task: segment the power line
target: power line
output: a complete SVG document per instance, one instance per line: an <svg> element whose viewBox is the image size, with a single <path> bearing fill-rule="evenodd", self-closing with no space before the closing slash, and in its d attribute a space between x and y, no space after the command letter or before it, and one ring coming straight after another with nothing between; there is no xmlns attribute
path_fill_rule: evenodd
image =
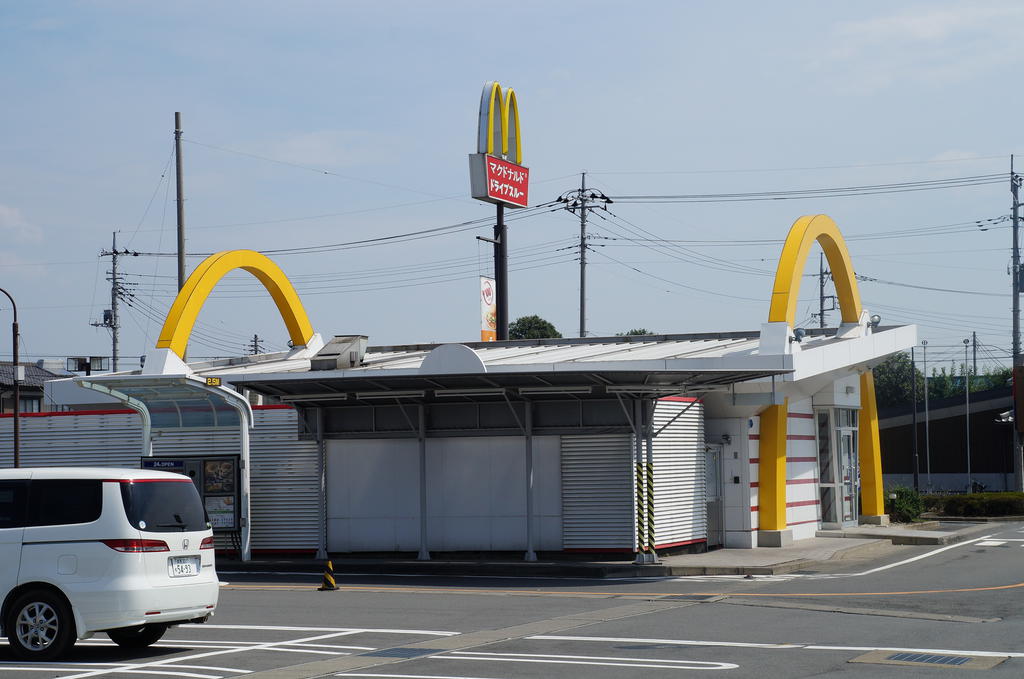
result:
<svg viewBox="0 0 1024 679"><path fill-rule="evenodd" d="M912 192L989 185L1005 182L1005 173L978 175L935 180L841 187L772 191L732 193L698 194L612 195L612 199L617 202L647 203L718 202L742 202L772 200L788 200L818 198L830 198Z"/></svg>
<svg viewBox="0 0 1024 679"><path fill-rule="evenodd" d="M311 254L369 247L411 241L463 232L493 223L493 217L489 216L448 225L398 234L346 242L291 248L267 249L259 251L263 254L282 256L300 254ZM559 209L549 207L555 203L551 202L524 209L505 221L516 221ZM175 257L177 253L129 251L125 250L122 254L129 256ZM215 253L186 253L190 257L205 257Z"/></svg>
<svg viewBox="0 0 1024 679"><path fill-rule="evenodd" d="M931 291L980 296L997 297L1008 297L1003 293L992 293L933 287L884 280L869 276L860 274L856 274L857 280L901 287Z"/></svg>
<svg viewBox="0 0 1024 679"><path fill-rule="evenodd" d="M711 174L756 173L829 170L838 169L854 169L903 166L982 161L986 160L1005 159L1005 155L991 155L966 158L938 159L919 161L905 161L836 165L777 168L719 169L685 170L650 171L617 171L609 170L590 172L596 175L688 175Z"/></svg>

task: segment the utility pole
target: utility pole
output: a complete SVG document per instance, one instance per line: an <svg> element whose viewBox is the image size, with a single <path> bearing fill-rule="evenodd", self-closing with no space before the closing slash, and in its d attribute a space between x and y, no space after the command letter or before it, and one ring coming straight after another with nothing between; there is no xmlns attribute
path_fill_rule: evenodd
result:
<svg viewBox="0 0 1024 679"><path fill-rule="evenodd" d="M586 172L581 172L580 198L581 202L580 217L580 285L579 320L579 337L584 338L586 334L586 256L587 248L586 237L587 201L585 181Z"/></svg>
<svg viewBox="0 0 1024 679"><path fill-rule="evenodd" d="M1020 319L1020 306L1019 301L1020 289L1019 214L1019 188L1022 180L1014 171L1014 155L1010 156L1010 185L1012 200L1012 252L1011 267L1012 289L1012 368L1015 382L1021 370ZM1012 432L1012 441L1014 480L1013 490L1024 491L1024 452L1018 427L1021 423L1015 422ZM1014 394L1018 393L1022 385L1015 385Z"/></svg>
<svg viewBox="0 0 1024 679"><path fill-rule="evenodd" d="M109 280L111 284L111 290L110 294L111 304L109 309L104 310L102 321L96 321L89 323L95 327L103 327L111 330L112 344L112 371L117 373L119 364L119 300L124 292L124 284L118 270L118 257L123 254L127 254L127 250L122 253L117 250L115 230L112 239L112 249L108 252L101 252L101 256L111 256L111 267Z"/></svg>
<svg viewBox="0 0 1024 679"><path fill-rule="evenodd" d="M973 369L972 371L975 377L978 375L977 358L977 340L976 331L972 331L972 351Z"/></svg>
<svg viewBox="0 0 1024 679"><path fill-rule="evenodd" d="M930 462L930 446L929 423L929 380L927 364L927 350L928 340L922 340L924 377L924 404L925 426L925 445L926 467L926 483L927 489L930 493L932 488Z"/></svg>
<svg viewBox="0 0 1024 679"><path fill-rule="evenodd" d="M831 272L824 267L824 255L823 252L819 254L819 313L817 314L819 321L819 328L826 328L826 312L836 309L835 303L836 299L834 295L825 296L826 279L831 277ZM832 304L831 308L825 309L825 300L831 300Z"/></svg>
<svg viewBox="0 0 1024 679"><path fill-rule="evenodd" d="M825 297L824 293L825 287L824 262L823 253L819 253L819 328L823 329L826 327L825 318Z"/></svg>
<svg viewBox="0 0 1024 679"><path fill-rule="evenodd" d="M588 211L601 207L607 211L607 205L614 202L598 190L586 189L586 171L581 173L580 188L564 192L555 200L564 204L564 209L575 214L579 209L580 227L580 291L579 314L579 337L586 337L586 253L589 248L586 230Z"/></svg>
<svg viewBox="0 0 1024 679"><path fill-rule="evenodd" d="M181 147L181 139L182 133L180 112L175 112L175 129L174 133L175 143L176 175L177 215L177 253L178 275L178 291L183 288L185 280L185 230L183 176L183 169Z"/></svg>
<svg viewBox="0 0 1024 679"><path fill-rule="evenodd" d="M249 343L247 347L249 350L250 355L254 355L258 354L263 353L264 349L260 340L257 334L254 334L250 344Z"/></svg>

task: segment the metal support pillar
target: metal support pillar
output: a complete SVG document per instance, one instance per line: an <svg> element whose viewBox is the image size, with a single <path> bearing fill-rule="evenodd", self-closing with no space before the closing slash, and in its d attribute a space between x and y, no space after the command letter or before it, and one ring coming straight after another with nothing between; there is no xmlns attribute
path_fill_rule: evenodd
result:
<svg viewBox="0 0 1024 679"><path fill-rule="evenodd" d="M419 455L419 502L420 536L420 546L417 560L430 560L430 554L428 550L427 490L426 439L426 429L425 406L421 404L418 408L418 433Z"/></svg>
<svg viewBox="0 0 1024 679"><path fill-rule="evenodd" d="M643 427L646 459L647 528L649 544L648 558L650 563L659 563L656 547L657 543L655 525L655 495L653 449L653 429L654 409L657 401L651 400L646 403L640 402L640 410L643 415L646 404L650 406L648 416L645 420Z"/></svg>
<svg viewBox="0 0 1024 679"><path fill-rule="evenodd" d="M319 481L319 498L320 505L318 546L316 559L323 560L328 558L327 545L327 495L326 491L327 467L327 459L326 442L324 438L324 425L323 408L317 407L315 411L316 421L316 440L319 457L318 465Z"/></svg>
<svg viewBox="0 0 1024 679"><path fill-rule="evenodd" d="M246 410L239 406L240 432L241 466L240 475L241 480L240 497L240 561L247 562L251 560L251 502L250 481L251 477L250 468L250 438L249 429L252 423L248 419Z"/></svg>
<svg viewBox="0 0 1024 679"><path fill-rule="evenodd" d="M526 486L526 552L523 560L532 562L537 560L534 545L534 475L532 417L532 401L526 401L524 405L525 415L524 436L525 440Z"/></svg>

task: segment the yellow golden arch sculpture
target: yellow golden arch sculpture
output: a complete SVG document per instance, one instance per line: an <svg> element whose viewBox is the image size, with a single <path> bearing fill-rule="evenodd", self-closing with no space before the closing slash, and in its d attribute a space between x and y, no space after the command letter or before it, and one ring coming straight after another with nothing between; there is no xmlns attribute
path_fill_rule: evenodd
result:
<svg viewBox="0 0 1024 679"><path fill-rule="evenodd" d="M793 224L785 242L773 285L768 322L786 322L791 328L795 322L800 283L807 258L813 245L819 243L828 261L836 289L843 323L859 323L862 310L855 274L844 239L834 221L826 215L803 216ZM786 529L786 443L788 400L779 405L771 406L760 414L759 483L759 526L761 530L781 531ZM858 438L858 455L861 471L861 511L862 515L881 516L884 512L877 411L872 372L862 373L860 380L861 404Z"/></svg>
<svg viewBox="0 0 1024 679"><path fill-rule="evenodd" d="M169 349L184 361L187 344L200 311L216 284L229 272L236 269L243 269L257 278L268 291L282 317L294 346L305 346L313 336L314 332L301 302L293 286L278 266L266 256L251 250L230 250L213 254L202 262L191 274L178 294L166 318L155 347Z"/></svg>

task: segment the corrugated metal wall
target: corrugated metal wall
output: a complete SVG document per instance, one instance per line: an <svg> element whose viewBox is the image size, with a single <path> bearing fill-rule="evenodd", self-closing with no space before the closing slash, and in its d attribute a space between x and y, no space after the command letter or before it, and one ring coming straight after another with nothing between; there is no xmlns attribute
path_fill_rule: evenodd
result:
<svg viewBox="0 0 1024 679"><path fill-rule="evenodd" d="M255 425L250 437L252 544L253 550L316 550L319 543L321 514L318 493L320 487L319 456L316 441L297 441L298 424L295 410L278 408L254 409ZM20 457L22 466L95 466L139 468L142 442L140 418L134 413L105 412L80 414L64 413L20 418ZM191 430L154 430L154 453L159 456L239 454L239 434L235 428L224 430L204 428ZM0 418L0 467L13 466L13 435L12 418Z"/></svg>
<svg viewBox="0 0 1024 679"><path fill-rule="evenodd" d="M634 478L630 435L594 435L590 436L561 436L562 513L562 549L615 550L635 550L635 517Z"/></svg>
<svg viewBox="0 0 1024 679"><path fill-rule="evenodd" d="M704 420L702 402L660 399L655 408L653 420L655 435L652 445L654 480L656 547L675 545L705 540L707 535L707 523Z"/></svg>

